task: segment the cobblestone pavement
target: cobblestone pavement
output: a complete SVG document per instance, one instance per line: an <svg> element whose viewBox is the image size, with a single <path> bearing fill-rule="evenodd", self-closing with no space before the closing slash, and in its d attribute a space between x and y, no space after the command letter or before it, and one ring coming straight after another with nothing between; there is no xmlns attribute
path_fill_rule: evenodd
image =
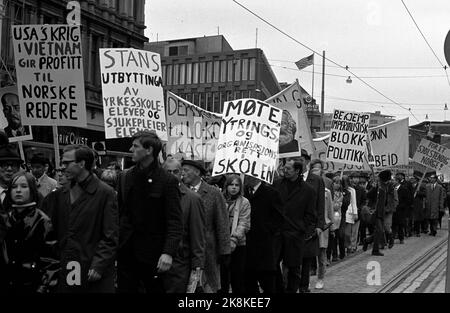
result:
<svg viewBox="0 0 450 313"><path fill-rule="evenodd" d="M443 217L442 229L439 229L435 237L425 234L421 234L421 237L410 237L405 239L405 244L400 244L397 239L393 248L381 250L385 256L372 256L370 248L364 253L359 245L357 252L336 263L327 268L324 281L324 289L318 290L314 288L317 280L317 276L311 276L310 288L312 293L371 293L379 291L382 288L392 279L411 266L421 257L433 247L444 241L447 241L448 236L447 215ZM424 263L420 265L418 269L409 274L392 292L397 293L410 293L414 292L419 293L435 293L444 292L445 288L445 272L447 253L447 244L445 243L438 251L426 259ZM374 268L367 265L372 261L379 261L381 272L381 285L370 286L367 282L368 275Z"/></svg>

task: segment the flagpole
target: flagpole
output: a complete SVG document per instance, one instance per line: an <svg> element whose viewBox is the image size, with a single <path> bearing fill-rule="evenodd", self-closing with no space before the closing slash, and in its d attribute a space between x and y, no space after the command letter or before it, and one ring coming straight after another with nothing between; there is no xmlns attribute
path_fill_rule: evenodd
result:
<svg viewBox="0 0 450 313"><path fill-rule="evenodd" d="M321 104L321 124L320 128L323 132L324 128L324 93L325 93L324 89L325 71L325 51L323 51L322 70L322 85Z"/></svg>
<svg viewBox="0 0 450 313"><path fill-rule="evenodd" d="M311 105L313 105L314 101L313 103L314 99L314 75L315 71L314 62L314 53L313 56L313 62L312 66L313 64L312 79L312 86Z"/></svg>

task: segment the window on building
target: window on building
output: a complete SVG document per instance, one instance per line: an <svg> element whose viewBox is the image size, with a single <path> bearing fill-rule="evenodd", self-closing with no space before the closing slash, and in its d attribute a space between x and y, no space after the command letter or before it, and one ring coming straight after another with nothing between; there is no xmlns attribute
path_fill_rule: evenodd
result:
<svg viewBox="0 0 450 313"><path fill-rule="evenodd" d="M241 97L241 92L239 91L234 91L234 96L233 100L240 99Z"/></svg>
<svg viewBox="0 0 450 313"><path fill-rule="evenodd" d="M187 101L192 103L192 94L191 93L187 93L186 95L186 99Z"/></svg>
<svg viewBox="0 0 450 313"><path fill-rule="evenodd" d="M92 42L90 54L91 65L90 69L91 75L91 83L96 86L97 86L101 84L100 79L100 69L98 57L98 51L100 47L100 37L98 36L92 35Z"/></svg>
<svg viewBox="0 0 450 313"><path fill-rule="evenodd" d="M249 76L249 80L255 80L256 72L256 60L255 58L251 58L249 64L250 62Z"/></svg>
<svg viewBox="0 0 450 313"><path fill-rule="evenodd" d="M199 94L195 92L193 93L192 94L192 103L198 106L199 104Z"/></svg>
<svg viewBox="0 0 450 313"><path fill-rule="evenodd" d="M230 101L233 100L233 92L231 91L226 91L226 101Z"/></svg>
<svg viewBox="0 0 450 313"><path fill-rule="evenodd" d="M199 93L199 95L198 106L202 108L203 109L207 108L206 107L206 100L205 93Z"/></svg>
<svg viewBox="0 0 450 313"><path fill-rule="evenodd" d="M213 82L217 83L218 81L219 83L220 71L220 61L214 61L214 65L213 78Z"/></svg>
<svg viewBox="0 0 450 313"><path fill-rule="evenodd" d="M193 63L193 72L192 83L194 84L198 84L199 74L199 63Z"/></svg>
<svg viewBox="0 0 450 313"><path fill-rule="evenodd" d="M186 84L191 84L192 82L192 65L193 64L189 63L187 64L186 65Z"/></svg>
<svg viewBox="0 0 450 313"><path fill-rule="evenodd" d="M173 69L173 85L178 85L179 83L179 64L174 64Z"/></svg>
<svg viewBox="0 0 450 313"><path fill-rule="evenodd" d="M233 60L229 60L228 62L227 71L227 80L228 82L232 82L233 80L233 68L234 68L233 64Z"/></svg>
<svg viewBox="0 0 450 313"><path fill-rule="evenodd" d="M205 104L206 110L211 111L213 111L214 104L213 101L213 97L211 92L207 92L206 95L206 102Z"/></svg>
<svg viewBox="0 0 450 313"><path fill-rule="evenodd" d="M235 60L234 67L234 81L240 81L241 79L241 60Z"/></svg>
<svg viewBox="0 0 450 313"><path fill-rule="evenodd" d="M172 76L173 66L174 65L171 64L167 65L167 73L166 71L167 77L167 85L172 85Z"/></svg>
<svg viewBox="0 0 450 313"><path fill-rule="evenodd" d="M220 92L214 92L213 95L213 106L212 111L215 112L221 112L220 109Z"/></svg>
<svg viewBox="0 0 450 313"><path fill-rule="evenodd" d="M220 82L226 82L226 77L227 71L226 66L227 68L227 61L220 61Z"/></svg>
<svg viewBox="0 0 450 313"><path fill-rule="evenodd" d="M209 62L211 61L207 62L206 63L206 83L210 83L212 82L213 70L213 62Z"/></svg>
<svg viewBox="0 0 450 313"><path fill-rule="evenodd" d="M221 94L220 95L219 108L217 112L221 113L223 110L223 106L224 102L228 101L227 100L227 92L223 91L219 93Z"/></svg>
<svg viewBox="0 0 450 313"><path fill-rule="evenodd" d="M164 86L168 85L167 84L166 77L167 79L166 73L167 67L166 65L162 65L162 78Z"/></svg>
<svg viewBox="0 0 450 313"><path fill-rule="evenodd" d="M175 46L169 47L169 56L180 56L187 55L188 53L188 46L186 45L182 46Z"/></svg>
<svg viewBox="0 0 450 313"><path fill-rule="evenodd" d="M242 62L242 80L244 81L248 80L248 63L249 65L248 59L243 59Z"/></svg>
<svg viewBox="0 0 450 313"><path fill-rule="evenodd" d="M205 83L205 77L206 67L206 63L204 62L200 62L199 73L199 82L200 84Z"/></svg>
<svg viewBox="0 0 450 313"><path fill-rule="evenodd" d="M184 64L180 64L179 71L179 83L180 85L184 85L185 83L185 76L186 72L185 74L186 65Z"/></svg>

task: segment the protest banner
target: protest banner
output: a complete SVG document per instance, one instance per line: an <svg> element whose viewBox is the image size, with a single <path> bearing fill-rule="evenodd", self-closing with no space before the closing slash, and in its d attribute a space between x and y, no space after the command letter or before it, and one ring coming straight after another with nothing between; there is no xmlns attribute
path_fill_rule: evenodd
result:
<svg viewBox="0 0 450 313"><path fill-rule="evenodd" d="M370 142L372 147L372 151L374 155L374 168L389 168L401 165L409 165L409 140L408 119L405 118L377 126L369 129Z"/></svg>
<svg viewBox="0 0 450 313"><path fill-rule="evenodd" d="M100 60L104 113L106 139L130 137L140 131L155 131L162 141L167 141L167 129L161 73L161 63L159 54L151 52L129 48L125 49L115 48L116 49L102 48L100 52Z"/></svg>
<svg viewBox="0 0 450 313"><path fill-rule="evenodd" d="M223 103L224 107L220 132L212 175L215 176L230 173L245 174L257 178L270 184L272 184L276 167L276 163L278 156L278 150L280 126L282 115L282 110L265 102L255 99L240 99Z"/></svg>
<svg viewBox="0 0 450 313"><path fill-rule="evenodd" d="M20 107L23 125L52 125L86 127L86 110L81 39L81 26L59 25L12 25L12 32Z"/></svg>
<svg viewBox="0 0 450 313"><path fill-rule="evenodd" d="M442 146L434 142L430 141L426 139L422 139L417 148L413 157L413 161L436 171L443 172L450 170L449 160L450 158L450 150L444 146Z"/></svg>
<svg viewBox="0 0 450 313"><path fill-rule="evenodd" d="M282 109L283 111L282 122L280 132L280 143L279 152L280 158L301 156L301 149L306 150L309 155L315 155L315 149L307 116L305 106L298 81L297 81L275 95L264 101L270 103Z"/></svg>
<svg viewBox="0 0 450 313"><path fill-rule="evenodd" d="M1 105L0 116L0 129L2 129L8 137L10 142L20 142L26 140L32 140L32 134L31 127L27 125L23 125L21 116L19 99L17 91L17 86L8 86L10 87L0 88L0 101Z"/></svg>
<svg viewBox="0 0 450 313"><path fill-rule="evenodd" d="M335 162L361 166L364 162L364 154L367 148L367 138L370 114L366 113L353 112L338 110L334 110L330 136L327 149L326 160Z"/></svg>
<svg viewBox="0 0 450 313"><path fill-rule="evenodd" d="M167 154L184 153L186 158L197 160L203 160L207 162L213 161L215 155L218 138L219 138L220 126L222 120L220 115L204 110L197 106L181 98L167 90L166 103L167 124L168 132L168 142L166 148Z"/></svg>

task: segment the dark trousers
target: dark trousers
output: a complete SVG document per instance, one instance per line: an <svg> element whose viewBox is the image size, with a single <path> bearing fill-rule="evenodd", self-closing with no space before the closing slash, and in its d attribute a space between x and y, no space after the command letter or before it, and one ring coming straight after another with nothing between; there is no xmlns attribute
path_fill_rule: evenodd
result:
<svg viewBox="0 0 450 313"><path fill-rule="evenodd" d="M330 232L329 236L327 252L327 259L336 258L338 257L337 240L336 235L337 237L337 233L335 233L339 230L335 230L337 231Z"/></svg>
<svg viewBox="0 0 450 313"><path fill-rule="evenodd" d="M368 244L373 243L372 253L373 252L379 252L380 246L384 241L384 232L383 219L380 218L376 218L376 221L374 227L374 233L366 238L366 243Z"/></svg>
<svg viewBox="0 0 450 313"><path fill-rule="evenodd" d="M438 219L429 219L430 230L430 234L432 235L436 234L437 230Z"/></svg>
<svg viewBox="0 0 450 313"><path fill-rule="evenodd" d="M132 250L123 248L124 250L118 252L117 269L117 277L118 293L136 293L140 292L151 293L164 293L164 286L161 274L157 273L157 264L151 264L140 262L136 259Z"/></svg>
<svg viewBox="0 0 450 313"><path fill-rule="evenodd" d="M258 282L264 293L275 293L275 285L276 271L255 271L250 268L246 268L245 279L245 292L250 294L254 294L261 293L258 286Z"/></svg>
<svg viewBox="0 0 450 313"><path fill-rule="evenodd" d="M415 220L414 223L414 232L416 235L420 235L421 230L423 221L419 221Z"/></svg>
<svg viewBox="0 0 450 313"><path fill-rule="evenodd" d="M287 282L286 292L289 293L296 293L300 286L300 278L301 280L300 274L301 276L300 266L296 267L289 267L288 269Z"/></svg>
<svg viewBox="0 0 450 313"><path fill-rule="evenodd" d="M310 278L310 271L312 262L314 262L315 258L316 257L304 257L302 261L301 271L300 284L300 291L304 291L308 290L309 286Z"/></svg>
<svg viewBox="0 0 450 313"><path fill-rule="evenodd" d="M406 218L401 217L398 217L393 225L393 234L394 236L397 235L399 240L402 241L404 240L406 227Z"/></svg>
<svg viewBox="0 0 450 313"><path fill-rule="evenodd" d="M442 218L445 214L445 212L443 211L439 211L439 215L438 222L440 230L442 227L441 228L442 224Z"/></svg>
<svg viewBox="0 0 450 313"><path fill-rule="evenodd" d="M220 269L221 275L221 293L229 293L230 284L231 282L232 293L245 293L245 282L244 275L245 271L246 253L246 246L237 246L231 255L230 264L227 266L222 264Z"/></svg>
<svg viewBox="0 0 450 313"><path fill-rule="evenodd" d="M337 235L337 242L339 250L339 256L341 259L345 257L345 223L341 223L341 224L340 228L336 231Z"/></svg>

